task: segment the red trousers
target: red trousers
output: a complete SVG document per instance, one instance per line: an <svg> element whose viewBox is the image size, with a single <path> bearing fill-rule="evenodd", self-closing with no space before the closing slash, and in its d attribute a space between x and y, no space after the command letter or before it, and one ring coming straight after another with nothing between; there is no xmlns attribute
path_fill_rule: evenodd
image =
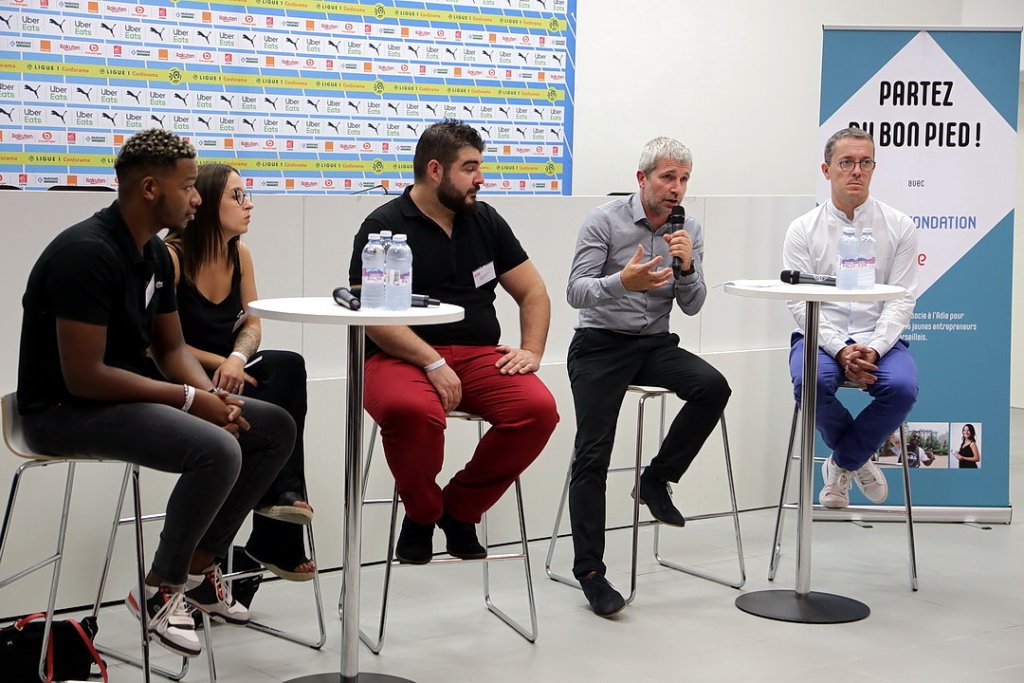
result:
<svg viewBox="0 0 1024 683"><path fill-rule="evenodd" d="M541 452L559 420L553 395L535 374L502 375L494 365L502 355L491 346L437 346L437 350L461 379L463 393L459 410L479 415L491 424L468 463L442 489L435 480L443 464L446 418L439 396L421 368L379 351L365 363L365 409L379 426L385 454L409 518L416 523L431 524L445 512L461 521L476 523Z"/></svg>

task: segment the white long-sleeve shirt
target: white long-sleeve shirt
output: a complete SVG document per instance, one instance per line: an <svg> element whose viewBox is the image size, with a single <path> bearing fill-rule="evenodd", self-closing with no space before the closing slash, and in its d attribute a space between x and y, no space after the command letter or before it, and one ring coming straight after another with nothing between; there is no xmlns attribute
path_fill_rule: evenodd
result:
<svg viewBox="0 0 1024 683"><path fill-rule="evenodd" d="M839 238L844 227L853 225L859 235L862 228L871 226L876 243L876 283L903 286L907 291L902 297L884 302L821 302L819 325L819 346L833 357L852 339L875 350L881 357L890 350L910 321L916 300L917 286L917 240L915 224L907 215L873 198L869 199L854 210L852 222L829 201L793 221L788 229L783 249L783 262L786 269L809 273L835 275ZM805 302L789 300L788 305L801 333L805 331Z"/></svg>

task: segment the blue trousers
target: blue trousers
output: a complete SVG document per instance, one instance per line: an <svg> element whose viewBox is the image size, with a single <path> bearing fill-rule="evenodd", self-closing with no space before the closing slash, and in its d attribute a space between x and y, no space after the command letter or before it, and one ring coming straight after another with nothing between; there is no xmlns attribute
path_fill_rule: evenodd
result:
<svg viewBox="0 0 1024 683"><path fill-rule="evenodd" d="M823 350L818 349L816 426L838 466L849 471L855 471L865 464L886 438L900 427L916 401L918 393L917 368L906 342L900 339L878 362L877 381L865 388L873 400L855 418L835 395L845 379L845 373L837 361ZM804 339L802 334L794 333L791 342L790 367L796 401L799 406L802 396Z"/></svg>

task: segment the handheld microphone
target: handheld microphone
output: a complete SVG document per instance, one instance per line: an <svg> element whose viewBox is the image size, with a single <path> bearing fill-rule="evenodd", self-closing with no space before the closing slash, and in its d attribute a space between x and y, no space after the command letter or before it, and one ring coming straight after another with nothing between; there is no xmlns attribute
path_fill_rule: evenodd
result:
<svg viewBox="0 0 1024 683"><path fill-rule="evenodd" d="M333 290L333 298L336 303L351 310L359 310L361 303L358 297L351 293L350 289L343 287L339 287Z"/></svg>
<svg viewBox="0 0 1024 683"><path fill-rule="evenodd" d="M677 205L672 208L668 221L668 223L673 226L672 233L682 229L682 226L685 221L685 208L681 205ZM675 278L679 278L682 270L682 263L680 257L676 256L672 260L672 270Z"/></svg>
<svg viewBox="0 0 1024 683"><path fill-rule="evenodd" d="M439 306L441 302L437 299L429 297L423 294L412 294L412 298L411 305L414 307L418 307Z"/></svg>
<svg viewBox="0 0 1024 683"><path fill-rule="evenodd" d="M793 270L783 270L780 275L781 281L790 284L811 284L831 286L836 286L836 279L834 276L804 273Z"/></svg>

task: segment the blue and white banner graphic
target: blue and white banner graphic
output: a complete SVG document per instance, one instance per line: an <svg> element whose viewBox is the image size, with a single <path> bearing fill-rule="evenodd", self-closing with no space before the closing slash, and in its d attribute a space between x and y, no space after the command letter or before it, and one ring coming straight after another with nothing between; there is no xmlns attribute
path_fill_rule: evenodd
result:
<svg viewBox="0 0 1024 683"><path fill-rule="evenodd" d="M1012 246L1015 190L1020 44L1020 29L885 29L825 27L823 39L819 150L831 134L850 125L866 129L874 135L876 165L870 194L911 216L918 228L919 293L914 317L903 337L909 341L919 369L920 397L909 418L914 506L1009 507L1009 418ZM880 449L880 460L895 459L900 451L897 434ZM902 488L890 480L890 505L902 504ZM818 198L823 201L829 197L828 182L819 176Z"/></svg>
<svg viewBox="0 0 1024 683"><path fill-rule="evenodd" d="M493 193L571 194L576 0L468 0L440 3L393 0L221 0L215 3L186 0L0 0L0 183L35 190L57 185L114 185L112 157L128 134L158 126L190 138L205 161L224 161L239 168L252 188L277 192L342 193L381 187L400 190L412 182L411 156L423 127L442 118L459 118L479 129L486 142L485 188Z"/></svg>

